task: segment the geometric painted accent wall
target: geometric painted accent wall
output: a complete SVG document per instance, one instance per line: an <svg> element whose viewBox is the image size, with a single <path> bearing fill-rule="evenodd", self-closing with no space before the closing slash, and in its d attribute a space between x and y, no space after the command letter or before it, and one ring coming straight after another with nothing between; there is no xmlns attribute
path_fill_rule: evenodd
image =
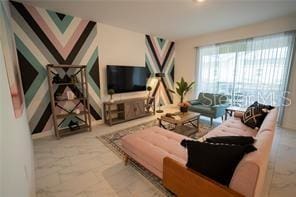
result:
<svg viewBox="0 0 296 197"><path fill-rule="evenodd" d="M12 25L15 37L18 59L21 73L29 124L33 134L49 130L52 128L52 114L50 104L50 100L47 81L46 66L48 64L87 65L89 89L89 98L92 120L101 120L100 97L100 88L99 69L97 23L92 21L84 20L80 18L55 12L25 4L12 1L10 5L12 17ZM64 86L55 90L56 92L63 93L68 89L73 87Z"/></svg>
<svg viewBox="0 0 296 197"><path fill-rule="evenodd" d="M175 56L175 43L166 39L148 35L146 35L146 44L145 61L146 67L150 70L151 76L155 76L156 73L163 73L164 77L154 86L152 95L160 98L160 103L164 105L173 103L173 94L168 91L168 89L174 90L174 78Z"/></svg>

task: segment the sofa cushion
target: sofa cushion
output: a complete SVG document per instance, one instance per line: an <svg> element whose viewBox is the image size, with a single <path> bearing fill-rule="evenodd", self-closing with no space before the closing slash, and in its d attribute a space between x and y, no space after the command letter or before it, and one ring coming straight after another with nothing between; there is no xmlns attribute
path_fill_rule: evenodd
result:
<svg viewBox="0 0 296 197"><path fill-rule="evenodd" d="M242 123L240 118L233 118L229 119L222 124L212 130L207 134L204 137L206 138L224 136L250 136L255 137L256 135L256 134L255 130L249 127Z"/></svg>
<svg viewBox="0 0 296 197"><path fill-rule="evenodd" d="M187 158L186 150L179 143L184 139L190 139L187 137L165 129L155 126L126 136L121 139L122 147L125 153L143 165L152 172L159 177L162 178L163 160L165 157L169 157L185 165Z"/></svg>
<svg viewBox="0 0 296 197"><path fill-rule="evenodd" d="M217 105L226 104L228 99L226 95L216 94L214 94L213 97L214 97L213 102L214 100L213 105Z"/></svg>
<svg viewBox="0 0 296 197"><path fill-rule="evenodd" d="M187 160L186 166L224 185L229 185L233 174L237 165L243 157L247 153L255 151L257 149L252 145L248 144L243 146L237 145L218 144L210 143L188 140L184 140L180 143L187 148L188 158L188 162Z"/></svg>

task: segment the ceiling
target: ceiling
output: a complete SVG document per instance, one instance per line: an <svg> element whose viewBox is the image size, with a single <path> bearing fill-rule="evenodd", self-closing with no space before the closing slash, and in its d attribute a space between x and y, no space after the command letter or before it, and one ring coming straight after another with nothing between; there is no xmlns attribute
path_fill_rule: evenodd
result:
<svg viewBox="0 0 296 197"><path fill-rule="evenodd" d="M206 0L202 3L196 3L191 0L119 0L116 1L112 0L105 1L95 0L32 0L28 3L41 7L87 19L88 19L142 33L156 35L175 40L193 36L232 28L246 25L296 13L296 0Z"/></svg>

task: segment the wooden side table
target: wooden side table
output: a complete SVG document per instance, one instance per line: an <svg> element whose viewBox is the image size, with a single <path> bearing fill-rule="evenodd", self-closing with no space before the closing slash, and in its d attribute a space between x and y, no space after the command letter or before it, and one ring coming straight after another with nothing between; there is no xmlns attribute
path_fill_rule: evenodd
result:
<svg viewBox="0 0 296 197"><path fill-rule="evenodd" d="M231 106L225 109L225 120L227 120L228 115L231 116L233 116L233 113L237 111L240 112L245 112L247 108L239 107L235 106Z"/></svg>

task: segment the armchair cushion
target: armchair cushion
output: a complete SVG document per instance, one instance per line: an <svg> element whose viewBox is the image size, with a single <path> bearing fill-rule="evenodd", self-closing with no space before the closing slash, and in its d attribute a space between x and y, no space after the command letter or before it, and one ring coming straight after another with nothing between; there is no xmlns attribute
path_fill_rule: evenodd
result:
<svg viewBox="0 0 296 197"><path fill-rule="evenodd" d="M198 97L198 99L190 101L191 106L189 108L190 112L191 111L197 112L205 116L212 117L210 118L215 118L223 116L225 112L225 110L229 105L229 103L227 103L227 96L219 94L205 93L200 93Z"/></svg>
<svg viewBox="0 0 296 197"><path fill-rule="evenodd" d="M197 113L205 114L209 114L207 115L211 114L214 114L214 110L212 110L211 106L205 105L191 105L193 106L189 106L189 110L199 112Z"/></svg>
<svg viewBox="0 0 296 197"><path fill-rule="evenodd" d="M198 102L204 105L214 105L214 101L213 94L207 93L200 93L197 100L198 100Z"/></svg>
<svg viewBox="0 0 296 197"><path fill-rule="evenodd" d="M200 103L206 105L210 105L210 106L223 104L227 103L227 96L225 95L220 94L204 93L200 93L197 100Z"/></svg>

